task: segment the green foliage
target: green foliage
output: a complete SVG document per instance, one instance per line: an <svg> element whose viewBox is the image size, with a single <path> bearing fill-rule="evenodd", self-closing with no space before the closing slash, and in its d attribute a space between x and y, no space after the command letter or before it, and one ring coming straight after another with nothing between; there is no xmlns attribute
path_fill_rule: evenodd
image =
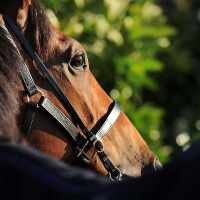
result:
<svg viewBox="0 0 200 200"><path fill-rule="evenodd" d="M200 61L200 51L199 47L200 39L199 35L200 33L200 1L189 1L185 0L173 2L169 0L164 1L162 0L156 0L163 8L168 20L168 24L171 24L176 27L177 33L174 37L170 38L171 45L163 51L159 52L159 57L164 64L163 70L155 80L159 81L161 89L154 94L151 94L147 97L153 99L156 95L158 98L153 101L167 111L165 118L165 124L163 128L165 131L165 135L164 142L173 146L173 153L184 150L190 146L193 141L200 138L200 128L199 123L200 109L200 96L199 92L200 82L200 69L199 65Z"/></svg>
<svg viewBox="0 0 200 200"><path fill-rule="evenodd" d="M115 100L119 103L124 111L139 131L147 143L163 163L167 161L172 150L170 147L164 145L163 138L161 130L163 125L163 118L165 114L165 110L153 104L154 98L151 102L143 100L143 90L156 91L159 89L159 85L155 80L153 75L160 73L164 67L163 62L157 58L157 54L170 46L170 42L169 37L176 35L176 29L167 24L167 18L163 13L161 7L155 4L153 0L139 0L135 1L125 0L63 0L56 1L52 0L46 0L45 4L51 9L47 11L53 23L62 31L78 40L85 48L88 54L91 69L98 81L106 92Z"/></svg>

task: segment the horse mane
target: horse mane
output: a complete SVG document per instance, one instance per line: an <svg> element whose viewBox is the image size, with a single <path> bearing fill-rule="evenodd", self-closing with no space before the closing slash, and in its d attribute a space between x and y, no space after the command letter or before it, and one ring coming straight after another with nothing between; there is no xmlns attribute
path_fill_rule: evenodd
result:
<svg viewBox="0 0 200 200"><path fill-rule="evenodd" d="M27 38L33 48L39 55L42 59L43 61L47 60L47 59L51 53L50 47L49 43L52 37L52 26L45 12L45 10L43 6L40 1L36 0L33 0L30 6L29 10L27 23L24 32L25 37Z"/></svg>
<svg viewBox="0 0 200 200"><path fill-rule="evenodd" d="M0 84L0 136L0 140L19 140L21 136L20 137L19 130L17 124L17 116L19 112L19 93L19 87L18 89L19 81L19 76L18 67L20 63L19 62L19 58L15 48L14 47L8 37L7 34L3 28L0 28Z"/></svg>
<svg viewBox="0 0 200 200"><path fill-rule="evenodd" d="M20 105L19 104L19 87L20 83L19 69L20 62L19 56L15 48L12 43L9 39L5 30L0 27L0 83L1 81L0 90L0 140L21 140L22 138L18 126L18 118ZM33 48L39 55L44 62L51 54L51 50L50 52L49 45L50 39L52 35L52 26L46 14L43 6L39 0L33 0L31 5L29 9L28 18L24 32L25 37L26 37ZM20 46L18 41L15 41L21 53L23 54L25 53Z"/></svg>

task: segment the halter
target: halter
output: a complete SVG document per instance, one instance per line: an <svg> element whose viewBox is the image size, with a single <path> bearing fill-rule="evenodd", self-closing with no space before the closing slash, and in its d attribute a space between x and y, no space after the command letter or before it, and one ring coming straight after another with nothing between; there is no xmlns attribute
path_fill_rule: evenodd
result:
<svg viewBox="0 0 200 200"><path fill-rule="evenodd" d="M81 162L87 164L91 161L95 154L98 155L109 175L112 180L121 180L122 175L119 168L115 167L108 157L104 150L102 140L107 134L120 114L120 108L118 104L114 101L110 105L107 114L106 112L107 117L102 125L98 131L94 133L86 127L82 121L69 100L55 80L51 75L46 67L39 57L34 51L16 24L12 21L11 17L0 8L0 13L2 13L5 20L20 41L31 57L39 67L43 74L52 86L60 98L65 108L73 119L77 123L84 135L85 136L81 135L75 125L53 104L45 96L37 87L15 43L6 27L0 23L0 25L7 33L7 35L19 54L19 58L21 63L19 70L21 74L26 91L29 98L40 92L41 96L37 104L36 102L28 101L28 106L22 127L22 131L25 136L29 134L36 111L39 108L41 108L51 115L55 120L59 122L62 126L70 135L72 139L79 151L78 158ZM90 159L84 151L84 150L89 142L95 149L95 153Z"/></svg>

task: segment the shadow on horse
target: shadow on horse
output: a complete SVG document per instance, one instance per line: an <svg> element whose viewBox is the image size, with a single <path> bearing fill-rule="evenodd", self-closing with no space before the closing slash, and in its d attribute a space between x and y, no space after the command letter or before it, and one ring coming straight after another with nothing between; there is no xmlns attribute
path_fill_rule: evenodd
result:
<svg viewBox="0 0 200 200"><path fill-rule="evenodd" d="M18 78L14 79L7 71L3 72L9 81L4 81L7 87L12 88L4 90L12 93L14 97L19 96L12 105L11 112L12 118L12 126L19 126L18 131L24 134L26 140L29 145L59 160L62 160L72 165L81 165L91 169L96 172L103 175L109 175L113 179L121 179L122 175L135 177L140 176L151 171L155 171L161 167L161 165L156 155L152 152L134 126L120 109L117 103L112 100L105 92L98 83L90 70L86 52L79 42L61 32L51 24L44 12L43 6L36 0L4 0L0 1L1 25L5 32L9 41L8 47L1 47L1 51L7 51L13 49L17 52L19 59L19 65L7 64L8 71L12 74L16 73ZM6 61L12 60L12 56L7 56L3 53Z"/></svg>

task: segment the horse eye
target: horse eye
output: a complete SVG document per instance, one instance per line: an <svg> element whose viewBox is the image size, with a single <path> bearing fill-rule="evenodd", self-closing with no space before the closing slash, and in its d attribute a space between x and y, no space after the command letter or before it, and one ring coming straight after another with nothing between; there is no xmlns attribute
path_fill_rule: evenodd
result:
<svg viewBox="0 0 200 200"><path fill-rule="evenodd" d="M83 55L77 55L71 60L70 64L72 67L80 69L85 67L86 63L85 65L85 60Z"/></svg>

